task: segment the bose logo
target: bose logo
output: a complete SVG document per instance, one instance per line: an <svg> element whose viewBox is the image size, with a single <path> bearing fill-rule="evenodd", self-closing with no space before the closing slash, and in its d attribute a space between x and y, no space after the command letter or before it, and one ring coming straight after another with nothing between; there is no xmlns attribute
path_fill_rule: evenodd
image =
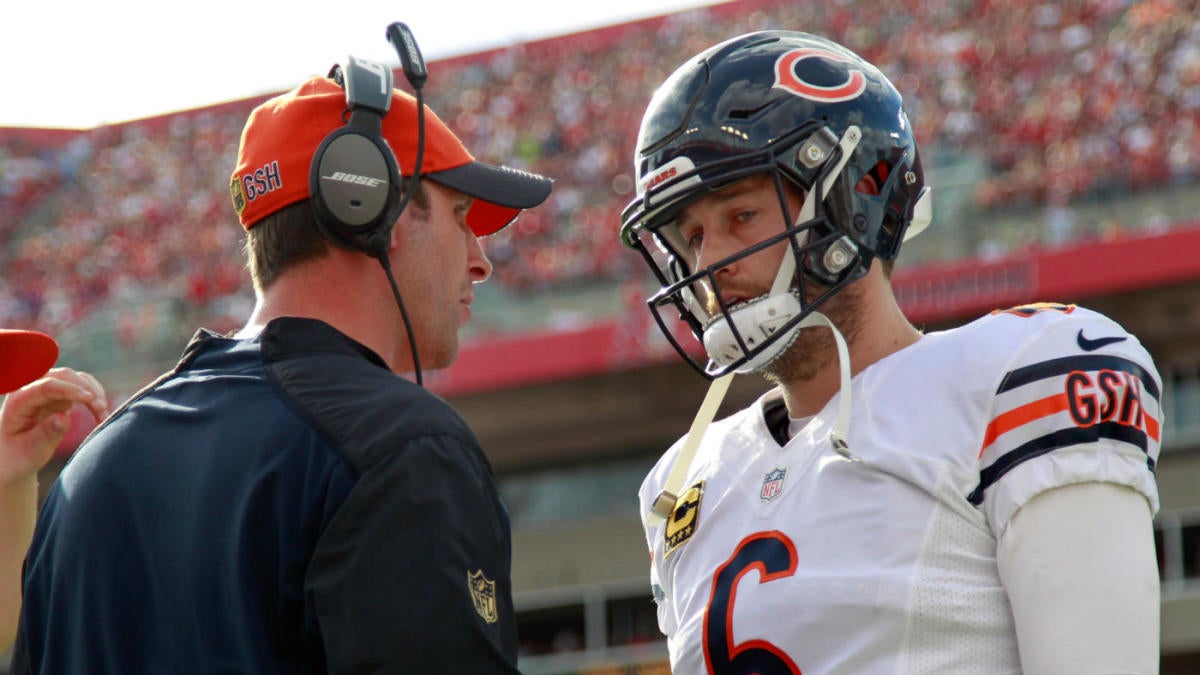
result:
<svg viewBox="0 0 1200 675"><path fill-rule="evenodd" d="M374 188L385 184L387 181L383 179L375 178L343 172L339 171L330 176L323 176L322 180L332 180L345 183L359 185L363 185Z"/></svg>

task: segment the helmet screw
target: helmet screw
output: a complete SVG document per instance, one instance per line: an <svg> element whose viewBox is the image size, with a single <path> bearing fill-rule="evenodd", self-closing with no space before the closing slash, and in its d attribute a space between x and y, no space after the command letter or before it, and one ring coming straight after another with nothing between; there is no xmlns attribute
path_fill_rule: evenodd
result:
<svg viewBox="0 0 1200 675"><path fill-rule="evenodd" d="M807 158L810 162L816 162L823 159L824 154L821 148L814 145L810 145L805 150Z"/></svg>
<svg viewBox="0 0 1200 675"><path fill-rule="evenodd" d="M864 234L867 230L867 218L861 213L856 213L853 218L853 224L856 230Z"/></svg>

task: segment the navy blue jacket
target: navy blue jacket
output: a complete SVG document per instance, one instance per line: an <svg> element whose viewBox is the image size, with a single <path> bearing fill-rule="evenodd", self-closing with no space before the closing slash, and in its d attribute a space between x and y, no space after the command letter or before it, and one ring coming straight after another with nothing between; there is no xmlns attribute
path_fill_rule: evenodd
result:
<svg viewBox="0 0 1200 675"><path fill-rule="evenodd" d="M176 368L131 399L85 441L54 484L41 511L24 572L24 601L13 661L13 673L515 673L517 644L510 585L511 540L508 518L495 489L491 467L465 423L445 401L391 372L376 354L322 322L285 317L271 322L256 340L233 340L199 330Z"/></svg>

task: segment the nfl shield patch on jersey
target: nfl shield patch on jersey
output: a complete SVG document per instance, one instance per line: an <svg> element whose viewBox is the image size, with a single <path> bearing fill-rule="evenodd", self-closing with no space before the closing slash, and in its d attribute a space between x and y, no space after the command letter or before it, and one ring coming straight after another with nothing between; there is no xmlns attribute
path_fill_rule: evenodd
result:
<svg viewBox="0 0 1200 675"><path fill-rule="evenodd" d="M788 469L785 467L776 467L775 469L767 473L764 477L760 493L760 499L764 502L768 502L781 494Z"/></svg>

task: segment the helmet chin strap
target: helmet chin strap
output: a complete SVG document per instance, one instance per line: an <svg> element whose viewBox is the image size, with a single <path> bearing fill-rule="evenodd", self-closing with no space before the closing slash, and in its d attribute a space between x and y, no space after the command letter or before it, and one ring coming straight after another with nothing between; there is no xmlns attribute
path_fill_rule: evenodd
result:
<svg viewBox="0 0 1200 675"><path fill-rule="evenodd" d="M657 526L664 522L674 510L681 489L707 427L711 424L735 374L756 370L776 359L790 346L803 328L823 325L831 330L835 338L840 374L838 412L830 438L832 449L849 459L859 460L850 453L846 442L850 415L850 362L847 345L841 333L825 315L814 311L792 327L790 337L780 339L735 371L727 373L713 380L668 475L664 488L655 500L647 517L648 525ZM789 246L769 293L729 313L729 319L722 317L712 323L704 332L704 345L710 357L710 366L726 366L744 354L737 335L745 336L746 347L752 347L800 314L803 309L797 293L791 288L797 267L795 252ZM849 126L839 142L840 157L821 185L820 191L810 190L797 216L796 225L813 220L817 202L827 195L862 137L858 126Z"/></svg>
<svg viewBox="0 0 1200 675"><path fill-rule="evenodd" d="M646 518L648 525L655 526L662 524L674 510L681 489L706 429L711 424L736 373L729 373L713 380L689 430L688 434L672 466L663 489L655 500ZM832 449L851 461L862 461L849 452L847 441L851 407L851 387L850 360L847 345L841 333L827 317L819 312L812 312L799 323L798 327L824 326L832 331L836 344L840 377L837 413L829 438Z"/></svg>
<svg viewBox="0 0 1200 675"><path fill-rule="evenodd" d="M720 315L705 328L703 342L710 359L708 370L715 371L728 366L744 355L742 341L749 350L764 342L778 330L799 315L803 309L798 294L793 288L797 267L795 250L789 247L788 253L784 255L769 293L728 312L728 317ZM828 195L862 137L860 129L852 125L847 128L838 144L841 150L839 159L822 183L820 190L809 190L792 227L814 220L816 211L816 203ZM759 370L779 357L794 341L805 324L803 322L792 327L789 335L780 338L736 369L736 373L747 373Z"/></svg>
<svg viewBox="0 0 1200 675"><path fill-rule="evenodd" d="M837 413L830 437L831 447L840 454L852 460L859 461L857 457L849 452L847 442L851 408L851 373L848 347L843 336L833 323L821 312L813 312L800 322L800 326L824 325L832 332L835 339L839 366L839 397Z"/></svg>
<svg viewBox="0 0 1200 675"><path fill-rule="evenodd" d="M647 517L647 523L656 526L662 524L674 509L682 485L704 433L714 417L735 375L734 373L729 373L713 380L690 428L687 436L673 464L663 489L655 500Z"/></svg>

